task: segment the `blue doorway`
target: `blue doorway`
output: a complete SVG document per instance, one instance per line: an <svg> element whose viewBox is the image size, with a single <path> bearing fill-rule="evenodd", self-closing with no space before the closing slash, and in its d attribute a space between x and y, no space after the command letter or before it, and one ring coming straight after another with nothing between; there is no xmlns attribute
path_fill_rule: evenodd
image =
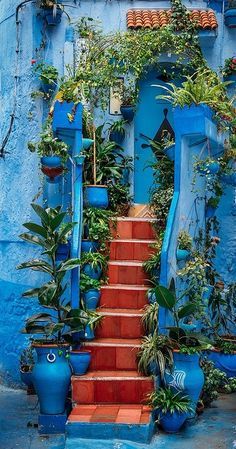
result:
<svg viewBox="0 0 236 449"><path fill-rule="evenodd" d="M165 92L162 88L153 87L153 85L165 85L166 83L158 77L158 73L157 70L152 70L145 79L140 81L140 97L135 117L134 130L134 203L143 204L149 204L150 192L154 181L152 164L156 162L156 157L147 139L157 140L157 135L162 125L164 120L167 121L173 133L173 122L172 105L164 100L156 99L156 96L164 93Z"/></svg>

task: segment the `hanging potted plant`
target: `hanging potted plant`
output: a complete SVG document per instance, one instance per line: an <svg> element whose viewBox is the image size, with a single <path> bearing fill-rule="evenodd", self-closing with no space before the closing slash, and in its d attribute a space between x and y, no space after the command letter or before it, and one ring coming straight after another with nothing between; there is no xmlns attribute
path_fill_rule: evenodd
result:
<svg viewBox="0 0 236 449"><path fill-rule="evenodd" d="M23 383L28 387L28 391L32 390L33 388L32 371L35 363L32 346L28 346L30 347L25 348L20 355L20 376Z"/></svg>
<svg viewBox="0 0 236 449"><path fill-rule="evenodd" d="M114 142L118 145L121 145L124 139L125 135L125 126L127 123L127 121L123 119L119 119L121 120L117 120L110 124L110 127L108 128L109 136L110 141Z"/></svg>
<svg viewBox="0 0 236 449"><path fill-rule="evenodd" d="M98 280L91 278L83 273L81 273L80 284L80 289L85 307L88 310L94 310L97 308L98 304L101 294L100 290L101 284L102 283Z"/></svg>
<svg viewBox="0 0 236 449"><path fill-rule="evenodd" d="M82 114L83 114L81 101L83 100L83 95L81 92L82 88L79 82L73 78L64 81L59 87L56 95L55 100L50 112L50 115L53 119L53 123L52 127L54 132L61 129L73 131L77 131L82 130ZM89 142L89 147L91 144Z"/></svg>
<svg viewBox="0 0 236 449"><path fill-rule="evenodd" d="M226 6L224 14L224 17L225 25L230 28L235 28L236 26L236 1L234 0L228 0Z"/></svg>
<svg viewBox="0 0 236 449"><path fill-rule="evenodd" d="M148 404L150 405L158 419L158 421L165 432L170 433L174 433L178 432L186 420L188 416L188 414L192 411L191 400L189 396L185 395L181 392L171 388L167 387L168 388L161 388L152 392L149 396L148 400Z"/></svg>
<svg viewBox="0 0 236 449"><path fill-rule="evenodd" d="M179 233L177 241L178 246L177 248L176 255L177 261L185 261L190 257L192 246L192 238L188 232L184 230L181 230Z"/></svg>
<svg viewBox="0 0 236 449"><path fill-rule="evenodd" d="M230 143L230 148L228 148L224 154L223 159L221 165L220 179L226 184L235 187L236 185L236 137L233 133L230 137L229 145Z"/></svg>
<svg viewBox="0 0 236 449"><path fill-rule="evenodd" d="M42 90L45 94L50 96L55 90L57 86L58 72L58 71L54 66L44 63L40 63L35 66L35 71L38 75L41 82L41 88Z"/></svg>
<svg viewBox="0 0 236 449"><path fill-rule="evenodd" d="M224 78L225 81L229 81L232 83L228 85L230 86L234 86L236 79L236 57L230 57L232 58L227 58L225 61L224 67L222 69L222 74Z"/></svg>
<svg viewBox="0 0 236 449"><path fill-rule="evenodd" d="M62 5L62 0L40 0L40 4L39 5L44 11L44 16L46 21L49 26L54 26L60 23L61 21L61 17L64 10L63 6Z"/></svg>
<svg viewBox="0 0 236 449"><path fill-rule="evenodd" d="M203 160L199 160L199 159L194 162L194 169L199 173L203 175L208 175L212 174L213 175L218 173L220 169L220 162L214 159L209 156L205 159Z"/></svg>
<svg viewBox="0 0 236 449"><path fill-rule="evenodd" d="M206 207L205 215L207 219L212 218L215 216L216 210L218 207L220 201L220 197L216 196L218 197L211 197L207 200Z"/></svg>
<svg viewBox="0 0 236 449"><path fill-rule="evenodd" d="M82 272L88 276L93 279L99 280L101 278L103 271L106 271L107 267L107 258L101 254L97 252L89 252L87 253L82 253L81 260L81 268Z"/></svg>
<svg viewBox="0 0 236 449"><path fill-rule="evenodd" d="M135 106L137 102L137 91L134 87L130 86L123 86L123 89L121 93L121 104L120 109L121 113L123 116L124 120L128 122L129 123L133 121L135 110Z"/></svg>
<svg viewBox="0 0 236 449"><path fill-rule="evenodd" d="M115 224L114 223L113 212L107 210L95 208L85 208L83 214L83 232L81 246L81 251L84 252L96 251L100 249L106 250L108 242L112 239L111 227L111 223Z"/></svg>
<svg viewBox="0 0 236 449"><path fill-rule="evenodd" d="M32 203L32 208L41 220L41 224L31 222L23 224L30 232L19 235L23 240L36 245L42 247L42 255L47 256L41 259L34 259L20 264L17 269L33 269L47 274L50 278L44 285L25 292L22 297L37 297L41 307L46 308L46 312L37 313L27 319L23 332L35 335L40 334L44 335L43 339L33 341L32 346L36 351L38 359L34 366L32 373L32 380L39 399L41 414L60 414L65 412L65 403L70 383L71 372L68 362L67 354L69 350L69 341L73 333L82 330L89 324L93 325L97 318L91 312L78 309L72 309L69 301L66 297L66 287L65 276L67 272L78 267L81 262L77 259L68 259L57 265L56 260L56 252L58 245L66 233L73 228L73 224L69 222L64 230L58 231L59 227L67 214L61 212L61 208L43 210L41 206ZM52 313L47 312L51 309Z"/></svg>

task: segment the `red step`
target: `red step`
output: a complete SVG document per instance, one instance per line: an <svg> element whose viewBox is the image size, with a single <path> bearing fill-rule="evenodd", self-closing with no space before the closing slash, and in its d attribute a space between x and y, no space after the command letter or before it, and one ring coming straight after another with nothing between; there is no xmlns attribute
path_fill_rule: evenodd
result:
<svg viewBox="0 0 236 449"><path fill-rule="evenodd" d="M141 310L131 309L101 309L101 307L98 311L103 317L101 323L96 330L96 338L117 338L132 339L141 338L143 331L141 320L143 314Z"/></svg>
<svg viewBox="0 0 236 449"><path fill-rule="evenodd" d="M114 405L108 405L77 405L72 411L68 418L69 422L81 422L94 423L99 422L108 423L106 422L113 423L138 424L142 424L150 422L151 409L147 406L138 404L136 405L131 404L127 405L120 404Z"/></svg>
<svg viewBox="0 0 236 449"><path fill-rule="evenodd" d="M140 309L144 307L147 303L147 294L148 286L138 285L109 284L102 287L101 290L100 307L115 308Z"/></svg>
<svg viewBox="0 0 236 449"><path fill-rule="evenodd" d="M113 231L114 238L127 239L155 239L155 233L153 225L157 220L156 219L142 218L132 218L126 217L124 218L117 218L117 224L116 229L117 230Z"/></svg>
<svg viewBox="0 0 236 449"><path fill-rule="evenodd" d="M83 376L72 376L72 401L81 404L101 404L105 403L116 404L141 404L146 402L147 395L153 391L153 379L146 377L142 377L135 371L121 371L117 370L115 371L96 371L90 372Z"/></svg>
<svg viewBox="0 0 236 449"><path fill-rule="evenodd" d="M144 271L142 266L142 262L124 261L110 261L108 264L108 276L110 284L128 284L141 285L148 284L147 276Z"/></svg>
<svg viewBox="0 0 236 449"><path fill-rule="evenodd" d="M155 252L150 245L154 244L156 240L141 240L135 239L131 240L125 239L113 239L110 244L110 260L131 260L144 261L149 258L151 254Z"/></svg>
<svg viewBox="0 0 236 449"><path fill-rule="evenodd" d="M91 362L89 369L93 371L96 370L137 370L137 362L136 360L137 354L140 348L141 341L138 339L121 339L101 338L84 344L85 349L90 350L92 354Z"/></svg>

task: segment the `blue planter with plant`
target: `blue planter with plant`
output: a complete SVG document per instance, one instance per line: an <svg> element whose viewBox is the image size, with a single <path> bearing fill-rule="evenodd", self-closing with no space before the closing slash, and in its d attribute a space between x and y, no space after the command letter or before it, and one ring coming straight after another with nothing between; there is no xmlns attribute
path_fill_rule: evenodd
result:
<svg viewBox="0 0 236 449"><path fill-rule="evenodd" d="M82 149L87 150L94 142L94 140L89 138L82 138Z"/></svg>
<svg viewBox="0 0 236 449"><path fill-rule="evenodd" d="M218 350L214 350L216 351L210 351L207 356L209 360L213 361L216 368L220 369L222 371L226 374L228 378L235 377L236 377L236 352L231 354L225 354Z"/></svg>
<svg viewBox="0 0 236 449"><path fill-rule="evenodd" d="M183 413L175 412L172 413L168 412L165 414L160 414L159 421L161 426L165 432L170 433L176 433L180 430L187 418L187 413Z"/></svg>
<svg viewBox="0 0 236 449"><path fill-rule="evenodd" d="M105 209L107 208L109 203L108 194L108 190L107 186L95 185L89 185L84 188L84 198L85 204L87 207L91 207Z"/></svg>
<svg viewBox="0 0 236 449"><path fill-rule="evenodd" d="M92 278L97 280L101 278L102 274L102 268L99 266L95 266L97 267L90 265L92 264L86 263L88 264L84 264L82 268L82 272L86 275Z"/></svg>
<svg viewBox="0 0 236 449"><path fill-rule="evenodd" d="M62 160L60 156L53 155L51 156L43 156L41 159L41 164L47 167L53 168L58 167L60 167L62 164Z"/></svg>
<svg viewBox="0 0 236 449"><path fill-rule="evenodd" d="M56 261L61 261L65 260L69 257L70 251L70 242L66 242L68 243L63 243L59 244L56 253Z"/></svg>
<svg viewBox="0 0 236 449"><path fill-rule="evenodd" d="M90 289L83 293L83 299L85 307L88 310L94 310L97 308L99 301L101 295L100 290L96 289Z"/></svg>
<svg viewBox="0 0 236 449"><path fill-rule="evenodd" d="M185 261L190 257L192 245L192 238L189 233L185 230L181 230L178 235L177 243L178 245L176 252L176 257L177 261Z"/></svg>
<svg viewBox="0 0 236 449"><path fill-rule="evenodd" d="M57 6L55 10L53 9L55 8L45 8L44 11L44 16L46 21L49 26L54 26L58 25L61 21L61 17L63 12L62 8Z"/></svg>
<svg viewBox="0 0 236 449"><path fill-rule="evenodd" d="M188 259L190 255L190 251L183 249L177 249L176 254L177 261L184 261Z"/></svg>
<svg viewBox="0 0 236 449"><path fill-rule="evenodd" d="M236 28L236 6L235 8L227 9L224 14L224 21L226 26L230 28Z"/></svg>
<svg viewBox="0 0 236 449"><path fill-rule="evenodd" d="M121 145L124 139L124 133L117 131L111 131L109 137L110 141L115 142L117 145Z"/></svg>
<svg viewBox="0 0 236 449"><path fill-rule="evenodd" d="M134 115L135 114L134 110L135 110L133 105L126 105L122 104L120 108L121 113L124 119L125 120L130 123L131 122L133 121Z"/></svg>
<svg viewBox="0 0 236 449"><path fill-rule="evenodd" d="M98 251L100 247L100 243L96 241L84 240L82 240L81 243L81 252L94 252Z"/></svg>
<svg viewBox="0 0 236 449"><path fill-rule="evenodd" d="M74 351L70 351L70 353L69 362L72 368L72 373L79 376L84 375L88 371L89 365L91 361L91 351L79 350L72 350Z"/></svg>

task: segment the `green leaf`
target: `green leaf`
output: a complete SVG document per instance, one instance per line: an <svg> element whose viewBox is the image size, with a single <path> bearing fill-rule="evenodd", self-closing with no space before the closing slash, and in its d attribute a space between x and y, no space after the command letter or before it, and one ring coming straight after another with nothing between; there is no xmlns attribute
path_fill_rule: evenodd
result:
<svg viewBox="0 0 236 449"><path fill-rule="evenodd" d="M34 297L38 296L38 293L40 289L38 288L34 288L36 289L32 289L27 291L22 294L22 297Z"/></svg>
<svg viewBox="0 0 236 449"><path fill-rule="evenodd" d="M179 319L183 318L190 315L195 312L196 308L197 308L195 304L191 303L185 305L178 310L178 315Z"/></svg>
<svg viewBox="0 0 236 449"><path fill-rule="evenodd" d="M63 213L59 213L55 218L53 218L50 224L50 229L51 227L52 231L56 230L58 227L62 222L66 215L66 213L65 212L61 212Z"/></svg>
<svg viewBox="0 0 236 449"><path fill-rule="evenodd" d="M181 339L187 336L186 332L184 330L178 327L176 327L172 326L174 327L170 327L166 328L169 329L169 337L174 340L178 342Z"/></svg>
<svg viewBox="0 0 236 449"><path fill-rule="evenodd" d="M28 318L26 322L28 326L28 324L33 323L37 321L44 322L50 320L48 321L52 321L52 316L50 314L46 313L39 313L34 315L33 315L29 318Z"/></svg>
<svg viewBox="0 0 236 449"><path fill-rule="evenodd" d="M23 233L18 236L21 238L21 239L33 244L39 245L40 246L45 247L45 242L37 236L31 234L25 233Z"/></svg>
<svg viewBox="0 0 236 449"><path fill-rule="evenodd" d="M57 292L57 288L58 288L57 284L50 282L52 283L48 283L41 287L39 291L38 298L41 305L46 306L54 306L54 300L57 299L58 299Z"/></svg>
<svg viewBox="0 0 236 449"><path fill-rule="evenodd" d="M168 289L163 286L158 286L154 289L157 303L162 307L166 308L170 310L173 308L176 303L176 301L175 297Z"/></svg>
<svg viewBox="0 0 236 449"><path fill-rule="evenodd" d="M46 239L47 237L47 232L44 227L41 226L37 224L30 222L26 223L24 223L23 226L27 228L27 229L40 235L44 238Z"/></svg>
<svg viewBox="0 0 236 449"><path fill-rule="evenodd" d="M81 264L81 263L80 259L76 258L74 259L70 259L67 261L61 264L61 266L58 271L66 271L71 270L80 266Z"/></svg>
<svg viewBox="0 0 236 449"><path fill-rule="evenodd" d="M70 223L66 224L64 228L60 231L58 233L59 240L60 240L64 237L66 237L77 223L75 222Z"/></svg>
<svg viewBox="0 0 236 449"><path fill-rule="evenodd" d="M32 203L31 204L31 205L36 214L39 216L43 224L48 225L49 225L49 217L46 211L40 206L36 204Z"/></svg>
<svg viewBox="0 0 236 449"><path fill-rule="evenodd" d="M53 273L52 267L46 262L42 260L37 259L33 259L33 260L26 262L23 263L17 266L17 269L22 269L31 268L32 270L44 272L52 275Z"/></svg>

